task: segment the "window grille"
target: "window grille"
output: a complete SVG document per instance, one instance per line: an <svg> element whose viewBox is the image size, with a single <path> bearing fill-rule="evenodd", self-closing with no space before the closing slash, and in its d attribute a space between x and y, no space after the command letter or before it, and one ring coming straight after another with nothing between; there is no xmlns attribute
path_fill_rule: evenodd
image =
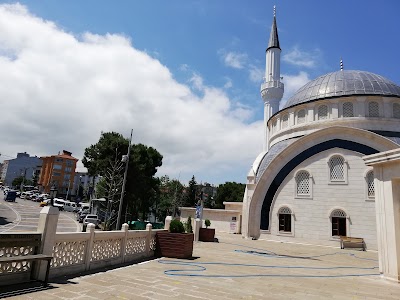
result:
<svg viewBox="0 0 400 300"><path fill-rule="evenodd" d="M393 103L393 117L399 119L400 119L400 104L398 103Z"/></svg>
<svg viewBox="0 0 400 300"><path fill-rule="evenodd" d="M367 181L367 189L368 197L372 197L371 198L375 197L375 192L374 179L374 175L373 171L369 171L366 177Z"/></svg>
<svg viewBox="0 0 400 300"><path fill-rule="evenodd" d="M289 117L287 113L286 115L283 116L282 121L282 128L284 128L288 127L288 121Z"/></svg>
<svg viewBox="0 0 400 300"><path fill-rule="evenodd" d="M325 105L321 105L320 107L319 105L318 112L318 120L320 120L327 119L328 117L328 107Z"/></svg>
<svg viewBox="0 0 400 300"><path fill-rule="evenodd" d="M298 110L297 117L297 123L300 124L305 122L305 110L303 109L299 111Z"/></svg>
<svg viewBox="0 0 400 300"><path fill-rule="evenodd" d="M348 102L347 102L343 104L343 117L354 117L353 104L354 103Z"/></svg>
<svg viewBox="0 0 400 300"><path fill-rule="evenodd" d="M287 207L282 207L281 209L280 207L279 214L291 214L291 210Z"/></svg>
<svg viewBox="0 0 400 300"><path fill-rule="evenodd" d="M300 171L296 176L297 194L298 195L310 195L310 184L309 180L310 176L308 172L306 171Z"/></svg>
<svg viewBox="0 0 400 300"><path fill-rule="evenodd" d="M344 211L340 210L336 210L332 212L331 217L335 217L344 218L346 217L346 213Z"/></svg>
<svg viewBox="0 0 400 300"><path fill-rule="evenodd" d="M379 104L376 102L369 102L368 107L368 111L369 117L379 117Z"/></svg>
<svg viewBox="0 0 400 300"><path fill-rule="evenodd" d="M330 174L330 180L333 181L344 181L345 179L344 159L343 157L339 156L335 156L331 158L330 158L329 162Z"/></svg>

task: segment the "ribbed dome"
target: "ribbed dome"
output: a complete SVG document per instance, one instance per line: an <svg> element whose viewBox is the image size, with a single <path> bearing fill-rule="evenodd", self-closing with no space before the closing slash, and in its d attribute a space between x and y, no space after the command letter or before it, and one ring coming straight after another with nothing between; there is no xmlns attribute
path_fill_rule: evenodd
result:
<svg viewBox="0 0 400 300"><path fill-rule="evenodd" d="M343 70L323 75L308 83L301 88L288 100L284 106L286 108L299 104L314 100L332 97L352 95L389 95L400 96L400 87L387 79L379 75L370 72L349 70Z"/></svg>

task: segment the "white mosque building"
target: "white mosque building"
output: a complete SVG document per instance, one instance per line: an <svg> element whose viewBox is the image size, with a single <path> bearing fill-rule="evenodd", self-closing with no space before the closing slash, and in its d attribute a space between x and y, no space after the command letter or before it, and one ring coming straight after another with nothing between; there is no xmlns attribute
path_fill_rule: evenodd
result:
<svg viewBox="0 0 400 300"><path fill-rule="evenodd" d="M362 157L379 152L396 149L400 147L400 87L386 78L371 72L341 69L321 76L309 82L301 88L279 109L285 86L281 81L280 68L280 47L275 12L266 55L266 68L265 77L261 87L261 95L264 102L264 150L255 160L247 176L246 190L243 201L242 222L242 235L247 238L275 237L297 241L311 241L316 243L327 244L338 241L339 236L363 237L368 249L377 249L377 241L375 205L375 189L373 169L366 165Z"/></svg>

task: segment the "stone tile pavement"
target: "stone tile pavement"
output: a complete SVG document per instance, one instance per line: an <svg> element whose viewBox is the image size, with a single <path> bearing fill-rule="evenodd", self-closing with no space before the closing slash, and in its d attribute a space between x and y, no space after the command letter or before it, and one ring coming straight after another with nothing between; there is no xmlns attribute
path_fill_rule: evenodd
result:
<svg viewBox="0 0 400 300"><path fill-rule="evenodd" d="M46 289L34 288L20 295L2 294L10 299L169 299L317 299L400 299L400 284L381 279L378 269L377 253L320 246L314 246L263 240L243 240L240 235L218 234L219 243L196 243L194 249L195 260L181 260L164 258L87 275L50 280L50 287Z"/></svg>

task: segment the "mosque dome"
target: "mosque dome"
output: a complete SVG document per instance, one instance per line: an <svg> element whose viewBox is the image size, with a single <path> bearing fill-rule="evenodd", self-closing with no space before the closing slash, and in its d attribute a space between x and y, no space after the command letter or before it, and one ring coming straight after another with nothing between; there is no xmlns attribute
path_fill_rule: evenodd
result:
<svg viewBox="0 0 400 300"><path fill-rule="evenodd" d="M301 88L290 98L288 100L284 106L284 109L290 107L300 104L321 99L333 97L357 95L370 95L393 96L400 96L400 87L391 81L379 75L365 71L347 70L340 70L342 71L333 72L323 75L309 82Z"/></svg>

